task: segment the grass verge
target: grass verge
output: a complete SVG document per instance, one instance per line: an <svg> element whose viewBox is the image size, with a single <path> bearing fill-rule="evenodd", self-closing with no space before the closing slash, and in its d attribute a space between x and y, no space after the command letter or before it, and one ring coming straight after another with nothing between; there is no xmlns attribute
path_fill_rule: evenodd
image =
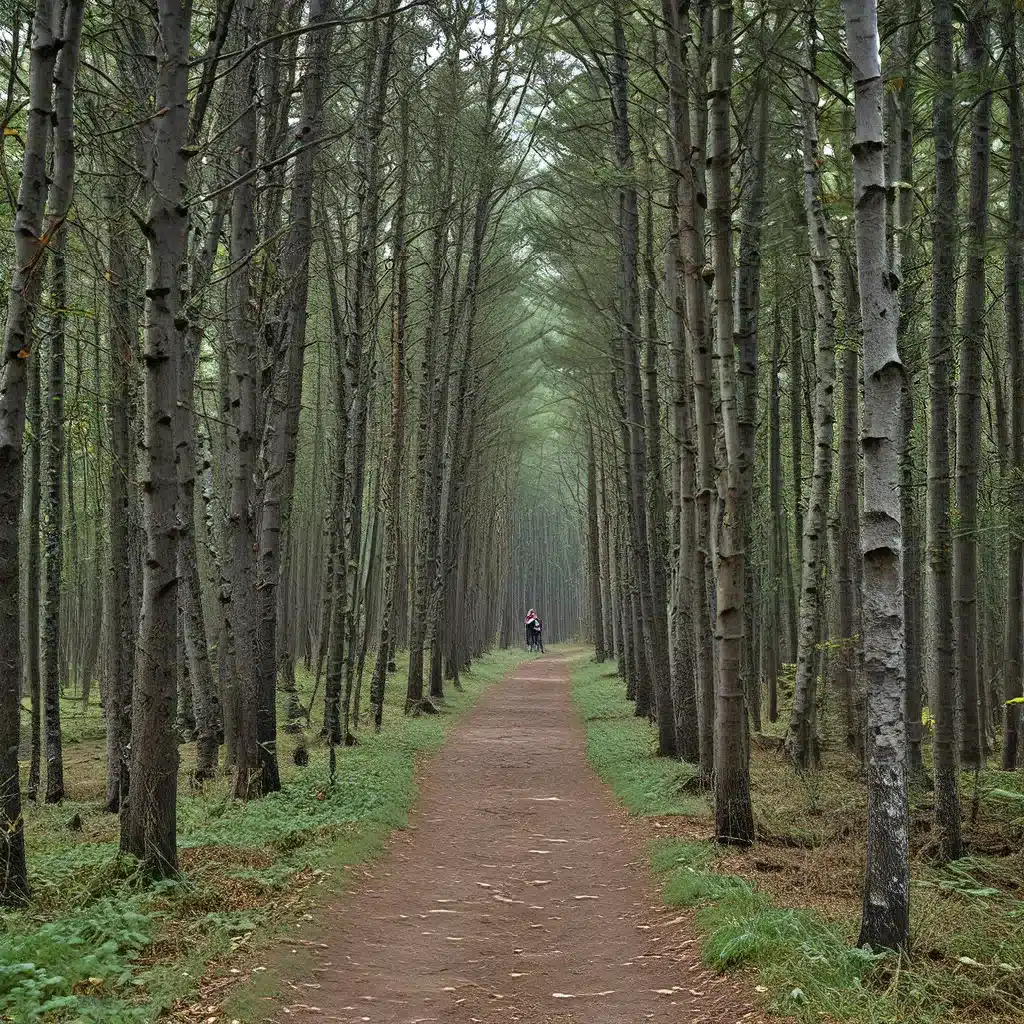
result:
<svg viewBox="0 0 1024 1024"><path fill-rule="evenodd" d="M416 761L440 748L447 731L489 685L503 677L527 656L519 650L483 657L463 678L463 692L449 691L442 714L407 719L402 712L405 688L392 681L385 703L385 726L380 736L363 727L357 746L340 750L336 783L329 784L327 748L315 737L281 735L282 792L247 804L231 799L229 778L221 778L190 792L187 779L195 752L182 747L178 827L183 876L173 883L146 884L132 859L117 855L117 818L103 813L103 739L98 707L74 707L74 741L66 748L65 769L72 797L58 807L30 805L25 812L33 901L26 911L0 913L0 1020L26 1024L47 1021L87 1024L143 1024L168 1014L192 1020L186 1009L213 964L241 963L287 928L297 936L313 927L311 911L342 892L353 869L377 855L393 830L404 827L416 794ZM309 764L297 768L291 756L299 741L309 746ZM312 680L299 672L300 700L312 698Z"/></svg>
<svg viewBox="0 0 1024 1024"><path fill-rule="evenodd" d="M1016 843L1016 852L1002 856L974 855L940 870L918 855L912 866L913 945L908 957L878 955L855 947L859 914L859 873L863 858L863 827L851 789L858 784L848 765L826 766L823 779L799 784L777 758L755 750L752 763L752 790L759 822L771 839L746 852L722 851L712 842L708 803L690 792L691 767L655 757L655 738L647 723L636 719L612 665L580 660L573 667L573 696L585 720L589 760L633 816L652 820L651 859L667 904L691 909L704 961L715 970L749 969L757 975L757 988L772 1011L808 1024L825 1021L864 1024L1007 1024L1024 1021L1024 903L1018 898L1023 884L1018 825L995 807L986 825ZM999 793L1019 792L1023 781L999 776Z"/></svg>

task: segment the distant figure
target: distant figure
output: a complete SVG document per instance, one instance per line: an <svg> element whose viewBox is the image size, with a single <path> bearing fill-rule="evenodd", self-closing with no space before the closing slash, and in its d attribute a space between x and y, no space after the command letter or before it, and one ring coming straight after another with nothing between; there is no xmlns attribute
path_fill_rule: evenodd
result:
<svg viewBox="0 0 1024 1024"><path fill-rule="evenodd" d="M534 609L531 608L526 617L526 625L527 649L537 651L544 652L542 636L542 624Z"/></svg>

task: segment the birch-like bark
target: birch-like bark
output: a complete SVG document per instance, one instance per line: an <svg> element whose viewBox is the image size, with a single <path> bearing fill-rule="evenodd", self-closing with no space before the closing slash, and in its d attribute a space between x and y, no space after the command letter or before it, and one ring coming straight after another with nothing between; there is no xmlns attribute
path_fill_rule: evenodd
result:
<svg viewBox="0 0 1024 1024"><path fill-rule="evenodd" d="M863 644L868 713L867 746L868 815L867 862L859 944L874 948L905 949L909 942L909 816L905 711L901 548L899 436L903 368L897 350L897 309L887 253L887 202L884 159L883 96L876 0L844 0L847 45L854 69L856 127L853 145L854 207L863 335L864 384L862 545L864 564Z"/></svg>
<svg viewBox="0 0 1024 1024"><path fill-rule="evenodd" d="M962 852L955 717L955 674L952 599L950 501L950 379L956 308L956 162L954 110L952 3L948 0L935 0L933 7L933 132L935 152L935 191L932 206L932 268L931 331L929 341L929 423L927 531L928 629L933 654L927 661L930 706L934 717L933 762L935 777L935 819L943 859L958 860Z"/></svg>
<svg viewBox="0 0 1024 1024"><path fill-rule="evenodd" d="M200 307L188 310L189 323L180 357L176 417L178 478L179 482L178 509L179 530L177 555L178 563L181 669L184 686L178 705L185 704L189 712L186 716L179 705L178 719L186 722L197 742L194 780L198 782L215 776L218 756L219 699L215 693L204 612L195 533L195 482L199 460L197 450L197 424L194 410L196 366L203 340ZM219 197L202 243L194 257L189 292L193 296L201 295L209 283L222 233L227 202Z"/></svg>
<svg viewBox="0 0 1024 1024"><path fill-rule="evenodd" d="M712 222L717 318L717 350L723 427L726 449L726 463L719 475L719 498L725 515L719 534L716 586L716 639L720 647L715 708L714 770L715 836L719 843L746 845L754 842L755 834L750 794L743 671L744 636L745 532L743 517L743 452L736 385L732 285L731 93L733 54L733 0L716 0L714 28L714 56L710 107L709 212Z"/></svg>

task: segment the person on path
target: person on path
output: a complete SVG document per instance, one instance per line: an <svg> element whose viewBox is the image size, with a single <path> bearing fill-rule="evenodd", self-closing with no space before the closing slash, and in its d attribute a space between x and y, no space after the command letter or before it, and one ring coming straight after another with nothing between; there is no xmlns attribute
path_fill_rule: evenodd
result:
<svg viewBox="0 0 1024 1024"><path fill-rule="evenodd" d="M531 608L526 617L527 647L529 649L540 650L543 654L542 628L542 624L534 609Z"/></svg>

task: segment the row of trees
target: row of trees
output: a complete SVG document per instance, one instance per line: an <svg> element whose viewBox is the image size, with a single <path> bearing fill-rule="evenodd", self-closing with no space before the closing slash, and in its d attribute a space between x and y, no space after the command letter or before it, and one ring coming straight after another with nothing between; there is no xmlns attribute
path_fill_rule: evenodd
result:
<svg viewBox="0 0 1024 1024"><path fill-rule="evenodd" d="M349 742L358 724L364 669L378 725L389 663L408 646L407 710L429 713L450 677L496 637L517 642L521 603L569 637L586 603L599 655L615 654L640 714L653 716L662 754L690 759L714 788L719 840L753 842L748 744L764 718L788 717L786 745L797 771L816 770L831 694L837 694L843 742L867 765L870 817L863 940L898 947L908 940L907 782L934 780L936 830L946 859L962 852L956 773L1000 746L1004 767L1016 766L1021 665L1022 471L1020 25L1013 0L932 1L877 13L871 0L819 0L795 11L774 1L672 0L592 7L465 0L430 7L379 0L340 10L332 0L229 0L195 11L178 0L108 12L80 0L38 0L31 27L11 16L3 160L13 239L0 409L0 870L7 901L26 897L17 761L19 692L28 691L38 752L46 735L47 798L60 799L59 689L99 673L110 740L110 808L122 811L124 845L158 875L173 872L178 735L195 727L199 778L226 761L244 798L276 789L276 689L291 690L298 658L323 678L324 727L331 745ZM82 559L103 570L105 587L90 587ZM935 721L929 752L921 722L924 703ZM297 699L285 698L286 722L302 717Z"/></svg>
<svg viewBox="0 0 1024 1024"><path fill-rule="evenodd" d="M735 6L730 0L666 0L662 5L613 3L592 12L565 9L559 27L561 89L544 136L546 200L533 224L555 303L564 394L578 411L577 443L588 470L581 519L587 525L591 629L599 659L615 655L637 712L656 723L660 753L694 762L714 792L716 835L722 843L749 844L757 839L749 782L750 737L767 720L787 722L785 747L797 772L817 771L828 728L864 763L869 797L862 943L903 948L909 937L908 790L911 782L935 787L934 824L944 860L962 855L958 769L981 767L996 750L1006 770L1018 764L1022 563L1019 515L1024 397L1021 333L1022 158L1018 11L1014 3L890 5L879 15L872 0ZM933 721L930 749L922 722L925 705Z"/></svg>
<svg viewBox="0 0 1024 1024"><path fill-rule="evenodd" d="M236 796L254 799L281 788L277 747L279 691L284 728L299 728L315 711L299 701L295 672L305 665L330 747L353 742L362 720L382 726L385 688L399 649L407 649L406 711L429 713L474 659L497 640L520 643L518 604L575 600L582 576L576 520L530 470L528 492L549 495L538 511L524 496L524 454L540 436L533 395L541 324L527 288L530 255L521 242L532 121L525 111L539 56L521 5L468 0L432 6L377 0L342 7L333 0L170 0L112 8L78 0L38 0L32 13L11 5L5 15L4 204L15 230L2 262L11 269L0 399L0 904L29 899L18 753L27 761L27 795L56 803L64 797L60 696L89 698L98 677L108 737L107 811L121 814L121 846L157 878L175 874L179 743L195 739L194 782L232 771ZM576 633L582 605L556 618L558 635Z"/></svg>

